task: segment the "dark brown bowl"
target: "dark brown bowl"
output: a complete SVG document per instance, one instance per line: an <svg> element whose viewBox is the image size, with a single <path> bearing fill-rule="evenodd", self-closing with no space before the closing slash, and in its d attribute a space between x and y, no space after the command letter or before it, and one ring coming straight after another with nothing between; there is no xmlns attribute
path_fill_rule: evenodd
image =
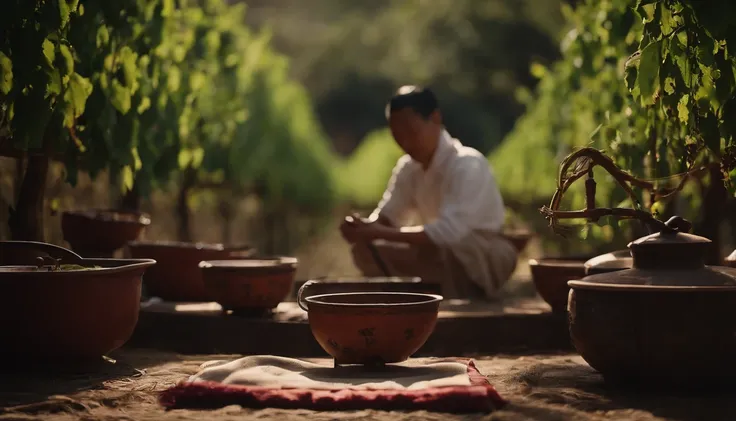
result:
<svg viewBox="0 0 736 421"><path fill-rule="evenodd" d="M84 266L101 266L97 269L54 272L41 271L31 266L0 269L3 303L0 307L0 330L2 334L2 344L0 354L15 358L70 359L98 358L122 346L130 337L137 323L141 291L141 278L146 268L153 266L155 261L147 259L85 259L80 263Z"/></svg>
<svg viewBox="0 0 736 421"><path fill-rule="evenodd" d="M562 313L566 311L568 298L569 288L567 284L568 280L582 279L585 275L585 270L584 263L591 257L588 256L584 257L550 258L533 259L529 260L529 263L533 281L539 294L550 306L553 312Z"/></svg>
<svg viewBox="0 0 736 421"><path fill-rule="evenodd" d="M315 338L324 350L335 359L336 364L380 365L405 361L421 348L434 330L442 297L437 295L396 292L363 292L359 293L328 294L311 296L299 301L301 306L308 311L310 327Z"/></svg>
<svg viewBox="0 0 736 421"><path fill-rule="evenodd" d="M127 243L138 238L146 226L150 225L151 220L147 213L110 210L85 210L83 211L63 211L61 221L64 240L68 242L73 250L85 257L96 256L106 256L123 247Z"/></svg>
<svg viewBox="0 0 736 421"><path fill-rule="evenodd" d="M422 282L421 278L417 277L357 277L355 278L321 278L310 281L296 281L294 288L295 292L301 290L304 285L309 283L303 292L303 297L326 294L337 293L364 292L407 292L431 294L441 294L441 285L437 283L432 283Z"/></svg>
<svg viewBox="0 0 736 421"><path fill-rule="evenodd" d="M293 257L275 257L254 259L211 261L204 261L199 264L202 271L205 286L209 295L225 309L243 312L272 309L287 298L293 285L298 261Z"/></svg>
<svg viewBox="0 0 736 421"><path fill-rule="evenodd" d="M195 302L205 302L213 300L205 288L202 273L198 268L200 262L210 260L222 260L249 257L256 251L250 246L230 247L218 244L156 241L136 241L128 244L129 253L134 258L150 258L156 260L158 264L146 272L145 281L147 295L158 297L166 301Z"/></svg>

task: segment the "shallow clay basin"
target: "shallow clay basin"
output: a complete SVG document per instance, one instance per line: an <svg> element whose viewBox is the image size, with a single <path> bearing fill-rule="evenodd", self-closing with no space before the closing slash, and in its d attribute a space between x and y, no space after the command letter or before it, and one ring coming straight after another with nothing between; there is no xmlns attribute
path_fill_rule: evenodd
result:
<svg viewBox="0 0 736 421"><path fill-rule="evenodd" d="M111 255L116 250L122 248L125 244L138 238L146 226L150 225L151 221L149 214L136 212L109 210L82 210L80 211L66 211L62 212L61 222L64 239L68 242L73 250L86 257Z"/></svg>
<svg viewBox="0 0 736 421"><path fill-rule="evenodd" d="M0 285L3 301L0 311L0 331L2 335L0 354L13 358L32 359L36 358L57 360L98 358L122 346L131 337L138 320L141 291L141 277L146 269L156 263L148 259L85 259L76 263L93 269L72 270L48 271L49 267L40 268L32 266L0 266Z"/></svg>
<svg viewBox="0 0 736 421"><path fill-rule="evenodd" d="M147 272L145 278L146 293L150 296L155 296L167 301L200 302L213 301L205 287L201 272L198 268L199 262L210 260L221 260L248 257L256 251L250 246L230 247L219 244L155 241L136 241L128 244L129 253L134 258L150 258L155 260L159 263Z"/></svg>
<svg viewBox="0 0 736 421"><path fill-rule="evenodd" d="M549 258L530 259L529 264L534 284L539 294L551 307L553 312L566 312L569 289L567 282L570 280L582 279L585 275L585 263L590 257L585 257Z"/></svg>
<svg viewBox="0 0 736 421"><path fill-rule="evenodd" d="M361 292L317 295L299 299L300 306L308 312L309 322L314 337L324 350L333 357L338 365L354 364L367 365L379 365L405 361L423 345L434 330L442 297L438 295L400 292Z"/></svg>
<svg viewBox="0 0 736 421"><path fill-rule="evenodd" d="M294 286L294 290L298 291L305 285L307 285L302 292L304 298L309 296L334 293L365 292L408 292L432 294L441 294L441 286L436 283L432 283L422 282L421 278L417 277L357 277L355 278L323 278L307 281L297 281Z"/></svg>
<svg viewBox="0 0 736 421"><path fill-rule="evenodd" d="M275 258L213 261L203 261L199 265L202 271L205 286L208 294L226 310L232 310L241 312L262 311L273 309L288 297L293 285L298 261L293 257L273 257Z"/></svg>

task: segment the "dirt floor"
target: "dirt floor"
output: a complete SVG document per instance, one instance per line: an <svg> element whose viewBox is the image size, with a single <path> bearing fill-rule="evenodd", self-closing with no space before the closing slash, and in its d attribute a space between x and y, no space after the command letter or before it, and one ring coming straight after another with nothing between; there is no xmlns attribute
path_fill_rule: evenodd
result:
<svg viewBox="0 0 736 421"><path fill-rule="evenodd" d="M50 375L47 367L35 366L32 373L12 366L0 382L0 420L85 420L89 421L126 420L213 420L218 421L250 419L273 420L304 419L305 415L314 420L361 420L365 419L420 420L482 419L497 420L661 420L701 421L733 420L736 416L736 403L729 396L654 396L637 393L623 393L608 389L597 374L576 355L537 356L501 356L476 358L479 368L511 404L494 414L453 416L427 412L393 413L377 411L327 412L272 410L250 410L235 406L213 411L177 410L166 412L157 404L157 393L196 372L201 362L234 356L187 356L144 350L127 350L116 353L116 363L104 362L97 367L88 367L85 374L76 374L72 371Z"/></svg>

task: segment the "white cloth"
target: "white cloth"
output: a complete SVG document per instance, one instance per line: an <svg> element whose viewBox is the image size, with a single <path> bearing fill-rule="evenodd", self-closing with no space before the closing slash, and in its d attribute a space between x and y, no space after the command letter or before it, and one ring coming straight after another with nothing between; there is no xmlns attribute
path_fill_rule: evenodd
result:
<svg viewBox="0 0 736 421"><path fill-rule="evenodd" d="M361 390L393 389L416 390L436 387L471 386L467 365L453 361L425 361L421 359L412 359L399 365L388 365L380 370L373 369L367 370L359 366L332 367L291 358L272 356L249 356L231 361L211 361L202 365L201 371L188 379L189 383L206 382L215 382L224 384L289 389L297 388L330 390L353 389Z"/></svg>
<svg viewBox="0 0 736 421"><path fill-rule="evenodd" d="M464 146L443 129L437 149L430 165L425 171L421 164L407 155L401 157L395 167L387 189L372 216L382 215L398 227L410 211L415 211L421 219L426 233L436 246L451 252L462 265L470 279L483 289L491 299L508 279L515 269L518 256L513 244L500 235L505 221L505 206L493 172L485 156L473 148Z"/></svg>

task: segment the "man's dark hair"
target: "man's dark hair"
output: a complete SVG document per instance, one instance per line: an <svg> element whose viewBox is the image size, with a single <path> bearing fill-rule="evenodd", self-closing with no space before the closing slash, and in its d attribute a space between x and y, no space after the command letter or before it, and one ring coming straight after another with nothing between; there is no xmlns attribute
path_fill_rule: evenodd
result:
<svg viewBox="0 0 736 421"><path fill-rule="evenodd" d="M438 109L438 101L434 94L430 89L411 85L399 88L394 96L390 100L386 107L385 115L388 120L392 112L407 108L410 108L427 120L433 112Z"/></svg>

